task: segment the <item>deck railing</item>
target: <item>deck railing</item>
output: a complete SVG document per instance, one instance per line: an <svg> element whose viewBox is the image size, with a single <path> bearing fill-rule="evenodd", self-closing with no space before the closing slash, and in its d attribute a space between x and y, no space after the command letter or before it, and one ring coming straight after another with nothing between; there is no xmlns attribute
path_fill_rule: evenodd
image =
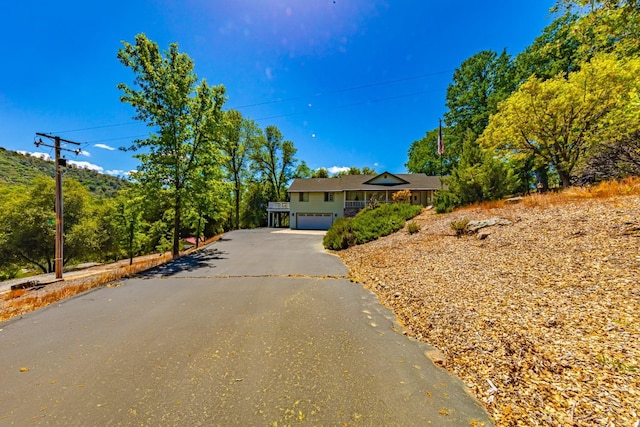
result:
<svg viewBox="0 0 640 427"><path fill-rule="evenodd" d="M366 205L366 201L345 201L345 208L364 208Z"/></svg>
<svg viewBox="0 0 640 427"><path fill-rule="evenodd" d="M290 202L269 202L268 205L268 209L271 210L289 210L290 208Z"/></svg>

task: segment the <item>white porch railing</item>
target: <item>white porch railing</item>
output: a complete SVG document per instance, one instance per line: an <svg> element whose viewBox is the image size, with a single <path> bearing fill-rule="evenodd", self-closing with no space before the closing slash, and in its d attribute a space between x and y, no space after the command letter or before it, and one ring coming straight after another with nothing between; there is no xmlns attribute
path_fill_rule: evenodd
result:
<svg viewBox="0 0 640 427"><path fill-rule="evenodd" d="M364 208L366 205L366 201L345 201L345 208Z"/></svg>
<svg viewBox="0 0 640 427"><path fill-rule="evenodd" d="M290 208L290 202L269 202L268 205L268 210L287 210L287 212Z"/></svg>

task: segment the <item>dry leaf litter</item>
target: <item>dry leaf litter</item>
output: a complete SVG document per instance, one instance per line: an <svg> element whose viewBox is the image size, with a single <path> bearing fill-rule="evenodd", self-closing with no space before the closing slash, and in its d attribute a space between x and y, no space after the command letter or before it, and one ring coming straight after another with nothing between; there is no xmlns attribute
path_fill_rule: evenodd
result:
<svg viewBox="0 0 640 427"><path fill-rule="evenodd" d="M640 197L618 197L567 203L561 206L529 207L521 204L488 210L478 208L439 215L426 210L414 220L422 226L420 232L410 235L405 231L337 253L350 268L351 277L376 293L383 304L391 308L410 335L437 347L444 354L437 362L462 379L484 405L498 426L636 426L640 419ZM482 228L473 235L456 238L450 224L459 219L482 220L497 217L499 225Z"/></svg>

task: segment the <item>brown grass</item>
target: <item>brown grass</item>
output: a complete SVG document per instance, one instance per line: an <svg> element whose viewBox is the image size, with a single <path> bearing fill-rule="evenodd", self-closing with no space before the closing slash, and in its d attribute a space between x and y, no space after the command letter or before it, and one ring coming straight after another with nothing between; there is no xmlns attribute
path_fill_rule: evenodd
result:
<svg viewBox="0 0 640 427"><path fill-rule="evenodd" d="M620 180L605 181L592 186L580 187L573 187L555 192L540 193L536 193L523 197L521 203L527 207L541 207L546 208L570 203L575 201L593 199L604 199L623 196L636 196L640 195L640 177L628 177ZM506 200L491 201L481 202L458 209L460 211L468 210L477 211L489 211L493 209L502 208L509 202Z"/></svg>
<svg viewBox="0 0 640 427"><path fill-rule="evenodd" d="M138 261L134 261L133 265L128 265L95 271L88 271L86 275L73 277L63 281L49 285L43 289L31 291L21 289L9 291L3 299L4 303L0 302L0 322L46 306L98 287L108 285L120 279L132 276L173 260L170 252L151 257L145 257ZM219 239L222 235L218 235L204 242L198 249ZM195 247L181 253L181 257L196 251Z"/></svg>

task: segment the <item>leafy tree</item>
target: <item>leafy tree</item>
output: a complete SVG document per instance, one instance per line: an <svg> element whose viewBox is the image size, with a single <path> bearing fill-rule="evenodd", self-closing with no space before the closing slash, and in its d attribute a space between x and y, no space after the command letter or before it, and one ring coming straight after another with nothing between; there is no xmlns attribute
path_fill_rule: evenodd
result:
<svg viewBox="0 0 640 427"><path fill-rule="evenodd" d="M122 64L131 69L135 74L134 89L123 82L117 86L123 91L122 101L131 105L136 111L135 119L143 121L154 130L147 139L136 140L128 149L136 151L145 150L134 156L140 160L139 175L143 183L152 182L161 183L172 201L173 226L172 253L175 258L179 253L182 208L188 196L187 191L191 182L203 166L201 157L212 150L212 137L221 119L221 108L224 101L224 86L210 87L205 80L198 82L193 62L188 55L179 52L177 44L171 44L168 51L161 53L157 44L151 41L143 34L138 34L133 45L123 41L124 47L118 51L118 58Z"/></svg>
<svg viewBox="0 0 640 427"><path fill-rule="evenodd" d="M113 217L113 221L116 225L117 236L119 247L123 248L129 260L130 266L133 261L133 257L141 253L146 236L144 232L145 226L143 219L144 199L139 187L134 186L129 189L124 191L119 194L115 201L112 213Z"/></svg>
<svg viewBox="0 0 640 427"><path fill-rule="evenodd" d="M542 80L550 79L558 75L577 71L583 59L581 52L581 42L575 31L575 27L579 19L579 15L572 13L566 13L556 19L544 29L541 35L536 38L534 42L516 57L514 66L518 84L523 82L533 75Z"/></svg>
<svg viewBox="0 0 640 427"><path fill-rule="evenodd" d="M365 175L377 175L377 172L373 169L366 166L362 168L362 174Z"/></svg>
<svg viewBox="0 0 640 427"><path fill-rule="evenodd" d="M446 104L448 110L444 116L450 137L447 149L453 158L460 154L461 144L468 130L476 135L480 135L488 124L490 116L497 111L498 104L512 93L516 86L513 68L509 55L504 51L499 55L493 51L482 51L465 60L455 71L452 83L447 87Z"/></svg>
<svg viewBox="0 0 640 427"><path fill-rule="evenodd" d="M587 60L598 53L614 53L619 59L627 57L634 57L640 55L640 1L634 0L558 0L556 10L564 9L567 14L575 10L581 14L581 18L572 29L581 42L580 49L583 59Z"/></svg>
<svg viewBox="0 0 640 427"><path fill-rule="evenodd" d="M247 177L248 173L248 155L251 149L257 145L262 132L254 121L242 117L241 113L235 110L230 110L225 112L223 125L221 129L220 144L220 148L225 157L224 166L233 184L235 214L234 219L234 229L240 228L240 211L243 182Z"/></svg>
<svg viewBox="0 0 640 427"><path fill-rule="evenodd" d="M359 167L353 167L353 166L348 169L343 171L338 172L332 176L334 177L334 178L342 176L353 175L377 175L377 172L373 169L365 166L363 169L357 168Z"/></svg>
<svg viewBox="0 0 640 427"><path fill-rule="evenodd" d="M329 178L329 174L326 168L320 168L312 172L311 178Z"/></svg>
<svg viewBox="0 0 640 427"><path fill-rule="evenodd" d="M481 201L499 199L514 192L518 185L518 178L507 164L496 158L491 151L484 150L478 145L476 136L469 130L465 136L459 164L452 171L451 175L443 180L447 187L436 194L435 206L438 212L446 212L456 206L465 205Z"/></svg>
<svg viewBox="0 0 640 427"><path fill-rule="evenodd" d="M422 173L433 176L450 174L453 163L450 150L446 149L442 155L438 155L437 144L439 129L437 128L426 133L424 137L419 140L413 142L408 153L408 161L405 165L410 173ZM449 147L449 141L447 137L447 133L443 131L444 146Z"/></svg>
<svg viewBox="0 0 640 427"><path fill-rule="evenodd" d="M51 177L37 177L32 183L24 195L17 197L5 206L0 225L0 252L3 256L3 263L32 264L46 273L54 271L55 267L55 182ZM87 260L96 255L97 251L96 237L97 229L95 220L94 207L92 206L88 190L75 180L66 179L63 184L64 257L63 265L73 260L78 261Z"/></svg>
<svg viewBox="0 0 640 427"><path fill-rule="evenodd" d="M295 175L295 165L297 161L295 157L297 150L292 142L283 140L283 136L279 129L275 126L268 126L265 131L264 136L253 149L250 156L256 173L260 177L260 181L267 185L268 189L268 195L271 201L285 201L287 197L287 186L290 181Z"/></svg>
<svg viewBox="0 0 640 427"><path fill-rule="evenodd" d="M186 222L194 232L196 239L196 247L198 247L201 237L207 237L204 232L207 228L215 232L221 231L221 224L226 222L227 213L230 211L229 199L224 197L231 189L232 184L228 182L223 181L221 171L216 169L211 169L208 173L204 173L192 183L193 187L189 201L189 208Z"/></svg>
<svg viewBox="0 0 640 427"><path fill-rule="evenodd" d="M267 207L269 201L273 201L270 197L268 187L256 179L248 182L246 195L243 199L242 220L242 226L248 228L262 227L267 225Z"/></svg>
<svg viewBox="0 0 640 427"><path fill-rule="evenodd" d="M312 177L313 173L312 171L306 163L305 161L301 161L296 168L294 175L294 178L308 178Z"/></svg>
<svg viewBox="0 0 640 427"><path fill-rule="evenodd" d="M531 154L555 168L564 187L571 185L571 173L588 151L601 138L607 136L613 139L637 131L640 126L638 119L638 75L640 60L618 61L609 55L600 55L581 67L580 71L570 73L567 78L560 76L544 81L534 77L529 78L515 93L502 103L498 113L494 115L482 138L483 147L499 149L507 156L519 156Z"/></svg>

